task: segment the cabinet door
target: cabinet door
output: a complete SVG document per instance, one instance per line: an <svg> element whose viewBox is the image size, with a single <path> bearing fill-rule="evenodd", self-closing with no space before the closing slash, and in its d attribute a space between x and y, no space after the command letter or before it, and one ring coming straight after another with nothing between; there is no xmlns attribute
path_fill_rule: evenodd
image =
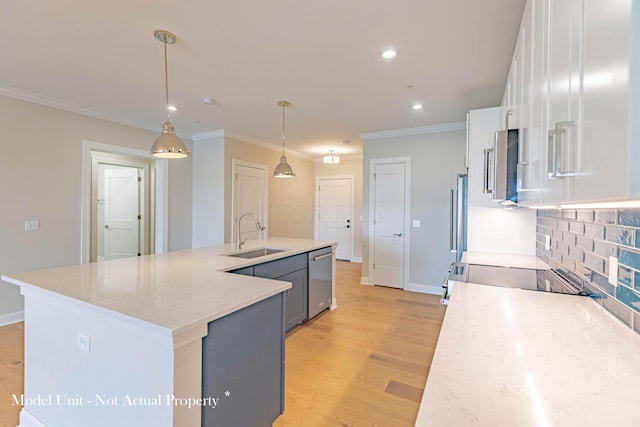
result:
<svg viewBox="0 0 640 427"><path fill-rule="evenodd" d="M547 178L542 199L543 203L567 202L570 196L572 176L576 173L578 166L580 134L581 76L582 0L565 0L561 1L547 0L548 12L548 120L546 132L547 144Z"/></svg>
<svg viewBox="0 0 640 427"><path fill-rule="evenodd" d="M519 46L520 50L520 88L519 141L518 188L518 204L530 204L539 202L539 187L540 183L538 177L539 149L535 139L534 124L534 64L533 58L534 54L533 42L534 32L534 14L533 8L536 0L531 0L526 3L521 26Z"/></svg>
<svg viewBox="0 0 640 427"><path fill-rule="evenodd" d="M277 278L277 280L287 281L292 283L292 288L286 292L285 304L286 310L286 330L288 331L306 320L308 316L307 298L308 292L308 271L305 267L305 269L294 272Z"/></svg>
<svg viewBox="0 0 640 427"><path fill-rule="evenodd" d="M548 28L548 0L531 0L531 40L531 87L530 120L528 139L530 156L527 167L529 171L527 176L530 181L524 185L531 190L525 193L521 200L525 203L535 204L541 202L542 189L547 180L546 171L547 138L548 84L548 51L547 46L548 40L547 36Z"/></svg>
<svg viewBox="0 0 640 427"><path fill-rule="evenodd" d="M631 0L609 0L605 2L599 1L585 1L584 8L583 72L583 117L580 173L575 180L571 201L587 201L625 198L629 196L628 178L629 174L628 147L629 137L628 133L629 67L631 8Z"/></svg>
<svg viewBox="0 0 640 427"><path fill-rule="evenodd" d="M202 406L202 427L227 426L269 426L284 410L284 299L281 293L208 323L208 335L203 338L203 366L202 391L203 397L211 397L219 399L215 408L206 405ZM228 391L232 394L228 397L224 395Z"/></svg>

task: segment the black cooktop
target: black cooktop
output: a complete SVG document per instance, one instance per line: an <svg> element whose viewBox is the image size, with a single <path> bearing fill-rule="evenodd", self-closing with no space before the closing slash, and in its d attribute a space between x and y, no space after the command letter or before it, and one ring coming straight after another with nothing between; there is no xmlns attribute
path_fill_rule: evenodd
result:
<svg viewBox="0 0 640 427"><path fill-rule="evenodd" d="M464 270L464 282L495 286L516 288L528 290L540 291L575 295L588 296L588 293L567 280L554 270L544 270L517 268L472 264L466 264Z"/></svg>

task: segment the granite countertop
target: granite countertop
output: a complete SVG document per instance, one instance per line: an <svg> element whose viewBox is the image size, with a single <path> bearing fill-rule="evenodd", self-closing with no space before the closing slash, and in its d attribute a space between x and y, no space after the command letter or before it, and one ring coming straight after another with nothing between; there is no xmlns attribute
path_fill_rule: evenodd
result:
<svg viewBox="0 0 640 427"><path fill-rule="evenodd" d="M250 241L245 244L243 251L266 246L287 250L273 254L250 259L238 258L220 255L229 252L235 252L232 244L214 247L176 251L159 254L10 274L2 276L2 280L21 286L23 293L38 292L58 299L66 303L76 304L169 335L176 335L194 326L209 322L290 288L291 284L286 282L228 273L226 271L282 258L329 246L335 243L305 239L283 238L270 238L266 240Z"/></svg>
<svg viewBox="0 0 640 427"><path fill-rule="evenodd" d="M625 326L590 298L457 282L445 316L416 422L416 426L583 426L638 426L640 421L636 408L640 407L640 335Z"/></svg>

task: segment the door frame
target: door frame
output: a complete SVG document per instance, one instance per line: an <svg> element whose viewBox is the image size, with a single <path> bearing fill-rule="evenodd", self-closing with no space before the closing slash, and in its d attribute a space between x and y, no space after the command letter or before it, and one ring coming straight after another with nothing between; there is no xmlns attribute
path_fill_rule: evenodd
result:
<svg viewBox="0 0 640 427"><path fill-rule="evenodd" d="M370 159L369 176L369 200L368 215L369 255L368 259L369 285L375 285L375 271L373 267L375 256L375 227L374 223L375 213L375 170L377 165L403 163L405 167L405 188L404 186L405 197L404 210L405 208L404 228L403 233L405 237L404 242L403 269L403 289L408 289L410 282L410 235L410 231L411 183L411 157L396 157L392 158Z"/></svg>
<svg viewBox="0 0 640 427"><path fill-rule="evenodd" d="M351 221L350 234L350 246L349 261L353 263L354 256L355 234L355 224L356 222L354 217L355 211L355 175L324 175L322 176L316 176L315 189L314 214L314 239L319 241L319 223L318 219L320 214L319 212L320 204L319 206L320 196L319 197L320 189L320 181L324 180L347 179L351 181L350 212Z"/></svg>
<svg viewBox="0 0 640 427"><path fill-rule="evenodd" d="M231 243L235 243L236 225L235 199L236 197L236 182L237 166L244 166L259 169L263 171L265 182L265 202L263 216L263 222L261 225L265 228L262 232L262 239L265 240L267 236L268 230L269 197L269 166L263 164L255 163L238 159L232 159L231 182L231 218L230 225L231 229L230 238Z"/></svg>
<svg viewBox="0 0 640 427"><path fill-rule="evenodd" d="M92 172L92 152L130 156L152 160L152 165L149 182L155 185L155 191L149 191L150 205L156 214L150 213L150 227L153 227L155 234L154 243L150 248L151 253L162 253L168 251L168 190L169 186L168 165L168 160L155 158L147 151L90 141L82 139L81 180L81 207L80 217L81 221L80 234L80 263L82 264L90 262L91 251Z"/></svg>

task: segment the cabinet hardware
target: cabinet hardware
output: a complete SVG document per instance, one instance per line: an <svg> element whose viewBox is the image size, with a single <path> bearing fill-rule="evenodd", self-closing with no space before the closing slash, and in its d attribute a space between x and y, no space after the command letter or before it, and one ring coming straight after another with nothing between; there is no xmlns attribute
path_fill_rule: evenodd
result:
<svg viewBox="0 0 640 427"><path fill-rule="evenodd" d="M494 191L490 188L490 173L491 169L489 164L491 155L493 152L493 148L483 150L484 159L483 172L483 193L490 194Z"/></svg>

